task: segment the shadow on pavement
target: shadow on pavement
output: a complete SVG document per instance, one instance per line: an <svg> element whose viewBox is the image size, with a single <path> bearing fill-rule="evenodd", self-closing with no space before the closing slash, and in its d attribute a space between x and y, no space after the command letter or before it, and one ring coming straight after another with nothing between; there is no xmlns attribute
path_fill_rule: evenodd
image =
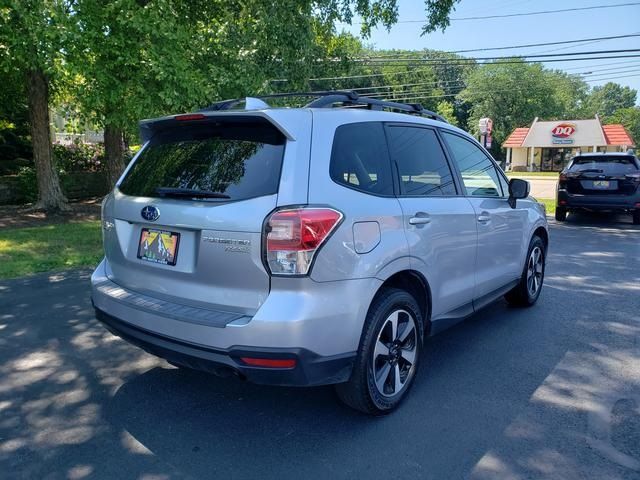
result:
<svg viewBox="0 0 640 480"><path fill-rule="evenodd" d="M619 225L595 228L572 221L553 227L547 281L539 304L528 310L513 309L499 301L463 323L427 341L422 367L413 390L401 408L391 416L373 419L339 405L331 387L304 389L266 387L173 368L108 334L94 318L89 299L87 271L0 282L0 470L4 478L258 478L361 478L454 478L539 477L602 478L616 472L622 479L627 472L587 448L586 415L591 405L608 392L639 388L638 379L622 366L638 361L637 341L640 337L638 299L640 279L638 238ZM627 455L635 455L632 431L619 438L626 424L611 434ZM628 404L618 402L618 416L637 423Z"/></svg>
<svg viewBox="0 0 640 480"><path fill-rule="evenodd" d="M640 231L640 226L633 225L632 214L617 214L610 212L596 212L578 211L567 214L566 225L597 227L609 227L627 229L627 228ZM560 225L564 224L556 222L556 224Z"/></svg>

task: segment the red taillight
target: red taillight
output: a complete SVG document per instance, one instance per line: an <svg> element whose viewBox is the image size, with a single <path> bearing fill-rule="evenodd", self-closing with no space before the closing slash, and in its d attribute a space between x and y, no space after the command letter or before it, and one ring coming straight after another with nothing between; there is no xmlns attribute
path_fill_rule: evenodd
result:
<svg viewBox="0 0 640 480"><path fill-rule="evenodd" d="M563 173L562 172L559 176L559 181L562 182L566 181L567 180L567 176Z"/></svg>
<svg viewBox="0 0 640 480"><path fill-rule="evenodd" d="M329 208L313 208L309 207L287 210L280 210L273 213L266 222L266 247L267 261L272 274L303 275L308 273L315 253L342 219L342 213Z"/></svg>
<svg viewBox="0 0 640 480"><path fill-rule="evenodd" d="M174 116L174 119L178 121L186 121L201 120L206 118L206 115L202 114L181 114L183 115L178 115Z"/></svg>
<svg viewBox="0 0 640 480"><path fill-rule="evenodd" d="M242 362L250 366L262 367L271 368L295 368L297 361L294 359L273 359L259 358L241 357Z"/></svg>

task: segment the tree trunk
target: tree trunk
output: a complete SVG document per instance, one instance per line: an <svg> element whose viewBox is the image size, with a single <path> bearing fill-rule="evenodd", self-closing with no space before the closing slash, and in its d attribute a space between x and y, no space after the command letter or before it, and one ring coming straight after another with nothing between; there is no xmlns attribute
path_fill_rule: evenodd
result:
<svg viewBox="0 0 640 480"><path fill-rule="evenodd" d="M105 125L104 138L107 176L110 188L113 187L122 173L125 167L123 159L124 154L123 135L122 130L110 125Z"/></svg>
<svg viewBox="0 0 640 480"><path fill-rule="evenodd" d="M44 73L40 70L33 70L28 73L28 93L29 113L33 151L38 190L38 200L34 208L51 212L65 211L69 209L66 199L61 188L59 178L55 169L52 154L48 99L49 101L48 81Z"/></svg>

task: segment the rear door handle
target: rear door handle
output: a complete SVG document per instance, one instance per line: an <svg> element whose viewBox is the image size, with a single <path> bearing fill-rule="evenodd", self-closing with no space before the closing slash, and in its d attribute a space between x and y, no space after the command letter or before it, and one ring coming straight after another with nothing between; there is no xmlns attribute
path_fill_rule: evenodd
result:
<svg viewBox="0 0 640 480"><path fill-rule="evenodd" d="M423 212L417 212L414 216L409 219L409 224L412 225L420 225L427 224L431 222L431 218L430 217L427 213Z"/></svg>
<svg viewBox="0 0 640 480"><path fill-rule="evenodd" d="M483 212L477 217L477 221L480 223L486 223L490 221L491 219L491 217L489 213L487 212Z"/></svg>

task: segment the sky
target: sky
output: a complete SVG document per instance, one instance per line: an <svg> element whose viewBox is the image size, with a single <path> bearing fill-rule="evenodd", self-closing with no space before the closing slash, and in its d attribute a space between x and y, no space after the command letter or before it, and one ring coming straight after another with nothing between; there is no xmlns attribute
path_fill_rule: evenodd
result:
<svg viewBox="0 0 640 480"><path fill-rule="evenodd" d="M371 36L362 41L379 49L403 49L420 50L425 48L449 51L487 47L510 46L632 34L640 34L640 3L627 0L462 0L451 15L451 24L444 32L438 31L421 37L421 23L397 23L388 31L383 27L373 30ZM640 56L632 59L610 59L547 63L546 67L564 70L573 74L587 74L584 78L592 86L598 85L613 81L640 91ZM640 36L587 43L580 43L484 52L471 52L463 55L474 56L498 56L548 53L552 54L599 50L640 49ZM497 15L618 4L639 3L635 5L622 7L506 18L475 20L452 20L461 17ZM426 18L424 0L399 0L399 20L418 20ZM360 29L356 18L353 25L337 25L343 29L359 37ZM627 77L609 80L610 77ZM640 104L640 92L636 103Z"/></svg>

